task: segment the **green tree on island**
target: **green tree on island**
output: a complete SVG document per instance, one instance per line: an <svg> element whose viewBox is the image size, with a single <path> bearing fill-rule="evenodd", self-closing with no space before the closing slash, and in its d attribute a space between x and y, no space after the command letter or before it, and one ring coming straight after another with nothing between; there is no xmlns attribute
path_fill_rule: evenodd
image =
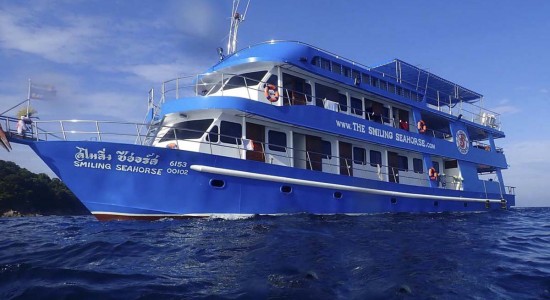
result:
<svg viewBox="0 0 550 300"><path fill-rule="evenodd" d="M78 200L70 190L57 178L52 179L44 173L36 174L18 166L14 163L0 160L0 216L5 215L33 215L37 214L44 215L75 215L90 214L87 210Z"/></svg>

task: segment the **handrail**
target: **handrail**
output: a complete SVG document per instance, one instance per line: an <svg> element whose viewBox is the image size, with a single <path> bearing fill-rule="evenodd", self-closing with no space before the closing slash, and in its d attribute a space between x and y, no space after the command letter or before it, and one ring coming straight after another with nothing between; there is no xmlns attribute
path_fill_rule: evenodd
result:
<svg viewBox="0 0 550 300"><path fill-rule="evenodd" d="M219 93L222 97L230 90L237 88L242 88L246 89L246 95L249 99L253 99L252 91L261 92L264 86L267 82L244 76L240 74L219 72L209 73L182 76L162 82L161 96L160 105L168 100L170 95L174 94L174 99L179 99L182 97L191 95L196 96L214 96ZM442 100L437 106L431 104L427 104L428 107L432 107L439 111L455 116L461 115L464 119L481 125L501 130L500 114L472 103L466 102L458 102L454 104ZM283 86L276 85L278 89L283 89L281 96L283 99L282 105L293 105L287 92L291 92L302 95L306 98L306 103L315 102L320 97L315 97L311 94L293 90ZM342 104L336 99L326 99L337 103L340 111L345 110L346 114L354 115L350 110L360 110L362 114L370 113L363 109L354 108L346 104ZM244 85L228 85L230 79L236 76L243 79ZM450 107L448 111L442 110L442 105ZM393 118L382 116L388 119L388 122L394 122ZM189 93L185 93L184 89L191 89ZM256 83L250 86L249 82ZM458 105L457 110L452 108Z"/></svg>
<svg viewBox="0 0 550 300"><path fill-rule="evenodd" d="M140 130L134 131L134 129L148 124L111 121L77 120L56 120L54 121L33 121L33 129L30 133L33 140L47 140L52 137L58 140L70 140L70 135L88 135L91 137L96 136L96 141L107 141L114 137L140 137ZM239 153L241 159L246 158L243 154L247 151L258 152L264 154L264 160L267 158L265 154L270 145L285 149L285 151L268 153L274 157L278 157L289 160L300 161L305 161L306 165L309 165L309 169L313 169L310 151L259 141L252 141L261 145L260 150L247 150L240 146L241 137L229 136L218 133L200 131L189 129L180 129L167 126L154 126L159 130L163 128L169 128L174 131L174 139L179 149L182 149L182 142L205 144L213 155L213 146L236 149ZM394 176L398 176L393 167L379 164L380 168L369 167L375 162L370 162L366 160L360 165L369 166L365 168L354 168L353 163L349 164L350 157L342 157L331 155L330 161L338 163L327 162L325 158L318 161L322 167L337 168L341 167L339 163L343 159L350 176L353 168L354 176L365 178L372 174L371 178L386 178L390 175L389 170L390 168ZM411 170L399 170L399 177L408 180L412 182L416 181L420 186L429 186L430 180L428 176L428 172L414 172ZM201 139L205 135L218 135L217 142L197 140L181 140L177 138L178 131L185 131L198 132L202 134ZM16 124L17 119L4 116L0 116L0 120L9 134L15 134L12 124ZM103 125L116 125L127 126L128 132L110 132L102 131ZM69 124L91 124L95 130L69 130L65 127ZM457 185L453 178L448 177L444 179L445 184L441 184L440 188L451 189ZM234 138L236 145L231 145L221 143L221 137ZM515 187L506 186L507 194L515 194ZM49 130L44 128L53 124L59 126L57 130ZM300 158L299 152L305 152L305 158ZM143 139L137 138L138 144L142 145ZM324 155L325 154L316 151L316 154ZM412 176L408 175L413 173L417 175ZM485 181L481 180L483 183L485 189ZM265 163L272 163L270 160Z"/></svg>

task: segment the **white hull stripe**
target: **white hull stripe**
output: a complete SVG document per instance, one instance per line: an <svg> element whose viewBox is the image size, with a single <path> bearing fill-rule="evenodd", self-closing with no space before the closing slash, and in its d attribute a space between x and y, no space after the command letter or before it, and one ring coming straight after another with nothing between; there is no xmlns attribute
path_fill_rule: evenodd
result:
<svg viewBox="0 0 550 300"><path fill-rule="evenodd" d="M231 176L268 181L279 182L284 183L331 189L381 195L400 197L415 198L441 200L471 202L486 202L501 203L502 199L489 199L469 198L463 197L443 196L424 194L420 194L382 190L337 184L290 178L264 174L249 172L199 165L191 165L190 168L195 171Z"/></svg>
<svg viewBox="0 0 550 300"><path fill-rule="evenodd" d="M94 215L108 215L112 216L135 217L153 217L157 218L192 217L208 217L215 218L236 219L249 218L254 216L254 214L228 214L202 213L180 214L159 214L137 213L125 213L105 211L90 211Z"/></svg>

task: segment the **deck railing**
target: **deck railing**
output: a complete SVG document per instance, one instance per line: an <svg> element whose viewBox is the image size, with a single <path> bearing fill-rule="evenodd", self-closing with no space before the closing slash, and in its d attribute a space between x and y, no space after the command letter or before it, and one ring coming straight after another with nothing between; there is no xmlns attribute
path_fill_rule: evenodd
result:
<svg viewBox="0 0 550 300"><path fill-rule="evenodd" d="M314 169L314 165L320 166L321 170L334 170L328 173L341 174L341 167L345 167L346 171L341 176L352 176L362 178L368 178L383 181L404 181L408 184L422 186L431 186L431 181L427 172L415 172L411 170L405 170L374 162L368 162L366 158L359 164L351 158L332 155L330 161L311 158L326 156L327 154L258 141L252 141L260 148L252 150L244 149L244 138L213 133L200 132L211 136L217 136L217 142L223 137L236 140L234 144L218 143L211 142L211 137L208 141L196 140L174 140L177 148L183 148L184 143L206 145L200 151L214 154L213 146L228 150L232 149L237 150L237 158L246 159L246 152L256 153L262 157L264 162L273 164L276 159L286 160L291 164L299 164L304 165L306 169ZM37 141L74 140L79 140L127 143L146 145L147 124L125 122L82 120L34 121L23 136L18 136L16 130L18 119L0 116L0 125L8 135ZM463 180L457 177L442 175L436 185L443 189L460 189ZM192 129L177 129L157 126L157 131L163 128L169 128L173 131L176 138L179 131L199 132ZM502 193L515 195L515 187L506 186ZM278 148L285 151L265 153L270 146ZM485 184L485 180L481 180Z"/></svg>
<svg viewBox="0 0 550 300"><path fill-rule="evenodd" d="M216 95L223 96L229 94L234 95L234 92L228 93L228 91L238 88L242 88L240 96L250 99L256 100L263 95L266 82L236 74L226 73L212 73L208 74L200 74L180 77L163 82L161 88L160 104L173 99L179 99L192 96L205 96ZM443 99L437 100L437 105L427 104L432 109L479 124L499 130L501 129L500 115L493 111L484 108L475 104L461 101L452 104L451 99ZM360 111L363 118L370 119L374 114L363 107L358 108L339 103L338 99L332 99L325 97L317 97L312 94L306 93L279 86L275 85L280 92L281 90L282 105L295 105L302 104L317 105L343 113L357 116ZM230 79L235 77L241 78L242 85L237 85L231 84ZM380 116L387 119L387 123L393 124L397 121L390 116ZM293 100L290 94L299 95L304 99L297 101ZM336 105L325 105L329 102Z"/></svg>

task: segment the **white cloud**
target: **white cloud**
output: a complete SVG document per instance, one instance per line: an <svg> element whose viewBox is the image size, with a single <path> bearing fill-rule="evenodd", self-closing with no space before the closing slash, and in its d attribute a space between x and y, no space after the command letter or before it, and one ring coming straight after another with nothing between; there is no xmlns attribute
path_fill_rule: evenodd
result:
<svg viewBox="0 0 550 300"><path fill-rule="evenodd" d="M79 17L67 18L65 26L48 26L32 22L29 15L21 15L11 14L4 11L0 11L0 43L3 48L20 51L37 55L49 60L62 63L80 63L88 61L87 53L96 47L93 42L102 35L101 31L92 19Z"/></svg>
<svg viewBox="0 0 550 300"><path fill-rule="evenodd" d="M530 140L507 145L503 147L510 169L504 171L504 180L506 185L516 186L516 203L520 206L550 206L550 200L548 200L547 192L544 188L547 184L547 176L545 175L550 168L550 160L548 160L548 149L550 149L550 140Z"/></svg>
<svg viewBox="0 0 550 300"><path fill-rule="evenodd" d="M519 107L518 107L510 105L502 105L490 109L493 111L499 114L503 115L508 114L506 115L514 114L522 111L521 110Z"/></svg>
<svg viewBox="0 0 550 300"><path fill-rule="evenodd" d="M220 12L214 5L220 5L217 3L204 1L202 0L192 0L190 1L176 1L171 6L170 12L176 27L181 31L189 35L201 38L205 38L211 35L211 33L218 30L220 21L227 21L229 25L229 19L221 17Z"/></svg>

